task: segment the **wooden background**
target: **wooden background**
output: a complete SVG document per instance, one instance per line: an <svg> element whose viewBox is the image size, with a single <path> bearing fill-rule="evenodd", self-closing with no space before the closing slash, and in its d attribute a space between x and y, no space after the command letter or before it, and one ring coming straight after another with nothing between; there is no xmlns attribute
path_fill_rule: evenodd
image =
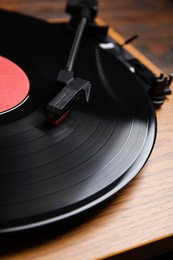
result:
<svg viewBox="0 0 173 260"><path fill-rule="evenodd" d="M47 259L101 259L113 256L117 259L146 259L173 249L173 141L173 98L171 94L167 99L162 107L157 111L158 129L157 140L154 149L148 162L138 176L117 196L116 196L95 214L81 224L60 235L56 235L56 230L46 238L35 241L29 245L26 242L25 246L15 244L15 252L11 247L4 249L5 253L1 252L0 259L38 259L42 260ZM111 0L100 0L99 11L98 16L104 19L106 23L112 27L126 38L128 38L135 34L139 34L139 38L132 44L161 69L166 73L173 73L173 1L169 0L123 0L119 1ZM59 0L0 0L0 8L16 11L43 19L56 18L63 18L69 16L64 13L66 1Z"/></svg>

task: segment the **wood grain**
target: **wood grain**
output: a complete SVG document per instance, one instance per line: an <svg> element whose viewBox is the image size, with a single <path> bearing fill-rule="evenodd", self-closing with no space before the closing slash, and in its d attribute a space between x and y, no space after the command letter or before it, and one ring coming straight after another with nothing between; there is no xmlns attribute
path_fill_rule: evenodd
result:
<svg viewBox="0 0 173 260"><path fill-rule="evenodd" d="M157 112L158 129L156 143L153 151L146 165L134 180L128 184L126 188L113 198L85 221L63 233L57 236L55 230L45 239L24 247L20 246L20 250L10 252L10 248L5 250L6 253L0 255L0 259L16 260L31 259L41 260L62 259L88 260L99 259L104 259L113 256L117 259L147 259L152 256L173 249L173 203L173 118L172 114L173 108L173 94L167 98L167 99L162 107ZM169 73L173 71L173 1L165 0L145 0L141 1L133 0L129 1L125 0L118 1L108 0L101 0L100 3L99 15L106 23L110 25L124 37L127 38L135 34L142 35L132 44L140 51L163 71ZM32 0L32 1L22 0L0 0L0 8L17 11L43 19L68 17L64 13L65 1ZM123 252L127 253L123 258Z"/></svg>

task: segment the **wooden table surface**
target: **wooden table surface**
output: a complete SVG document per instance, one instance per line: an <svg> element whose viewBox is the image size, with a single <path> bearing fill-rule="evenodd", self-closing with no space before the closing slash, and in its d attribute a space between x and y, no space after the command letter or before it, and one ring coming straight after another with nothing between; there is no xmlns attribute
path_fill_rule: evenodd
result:
<svg viewBox="0 0 173 260"><path fill-rule="evenodd" d="M173 137L173 94L167 98L164 104L157 112L158 129L156 143L153 151L146 165L142 170L128 186L89 218L73 228L56 235L55 229L53 235L43 239L37 239L36 243L21 245L14 251L8 248L0 255L0 259L42 259L73 259L77 260L100 259L104 259L113 256L117 259L145 259L173 249ZM173 1L169 0L145 0L141 1L133 0L123 0L119 1L107 0L100 0L99 11L98 16L122 35L127 38L135 34L139 34L139 38L132 44L162 70L166 73L173 73ZM56 18L63 18L68 16L64 12L66 1L59 0L0 0L0 8L17 11L26 14L43 19Z"/></svg>

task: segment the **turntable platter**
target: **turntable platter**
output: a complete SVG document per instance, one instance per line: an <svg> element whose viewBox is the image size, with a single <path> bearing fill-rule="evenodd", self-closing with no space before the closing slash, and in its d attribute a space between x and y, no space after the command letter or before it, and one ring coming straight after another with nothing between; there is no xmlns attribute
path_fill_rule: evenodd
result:
<svg viewBox="0 0 173 260"><path fill-rule="evenodd" d="M56 126L50 126L45 119L45 109L46 105L59 89L56 80L58 71L64 66L74 34L69 29L66 23L52 24L32 18L16 14L1 11L0 22L6 24L6 29L2 30L1 52L2 56L16 63L26 74L30 82L30 95L24 104L16 109L4 115L0 115L0 164L1 168L0 177L0 233L5 233L34 228L63 220L89 209L111 197L123 188L139 172L146 162L152 150L156 135L156 120L153 106L147 94L133 73L116 56L100 47L101 40L92 34L84 37L74 71L83 78L89 80L92 84L91 95L88 103L81 100L77 103L66 119L60 124ZM10 27L13 20L13 28Z"/></svg>

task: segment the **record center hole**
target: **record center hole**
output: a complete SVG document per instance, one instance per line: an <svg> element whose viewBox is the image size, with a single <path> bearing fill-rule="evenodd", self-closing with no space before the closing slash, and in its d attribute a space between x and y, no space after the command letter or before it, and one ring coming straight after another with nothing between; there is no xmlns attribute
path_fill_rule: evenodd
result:
<svg viewBox="0 0 173 260"><path fill-rule="evenodd" d="M29 80L27 76L23 70L16 64L8 59L1 56L0 57L0 114L3 114L11 111L23 104L27 99L29 96L30 85Z"/></svg>

